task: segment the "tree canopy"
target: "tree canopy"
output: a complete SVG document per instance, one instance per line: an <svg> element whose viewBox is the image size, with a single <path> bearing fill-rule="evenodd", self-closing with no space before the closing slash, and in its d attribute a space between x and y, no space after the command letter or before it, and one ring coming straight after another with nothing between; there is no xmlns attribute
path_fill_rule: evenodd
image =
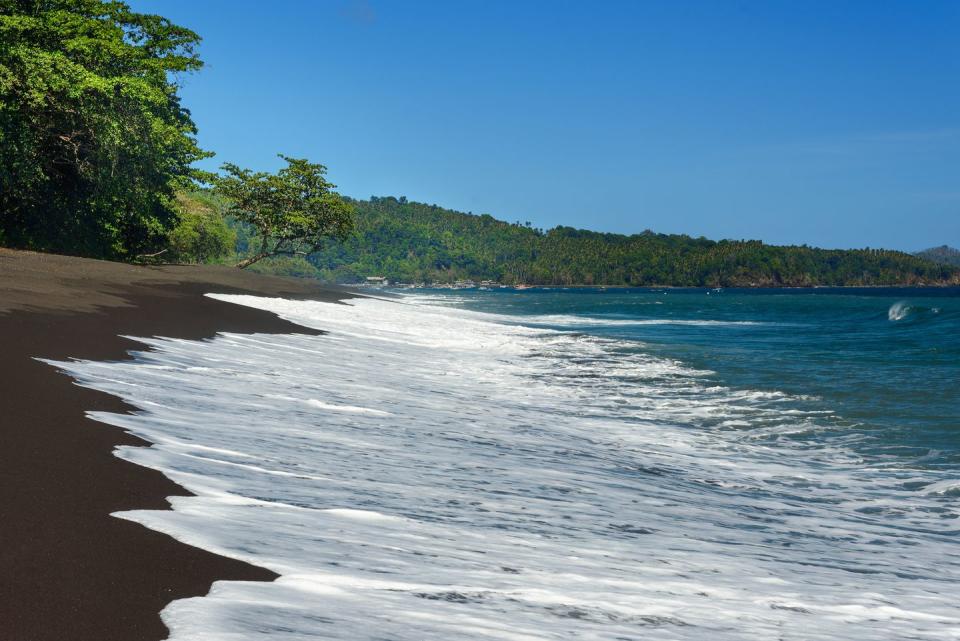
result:
<svg viewBox="0 0 960 641"><path fill-rule="evenodd" d="M159 16L135 13L124 2L96 0L0 0L0 243L10 246L125 260L161 246L178 219L173 192L189 183L193 173L191 163L207 155L197 146L195 126L177 94L176 74L197 70L203 65L196 52L200 36Z"/></svg>
<svg viewBox="0 0 960 641"><path fill-rule="evenodd" d="M930 262L902 252L876 249L826 250L803 246L772 246L756 240L719 240L646 232L630 235L599 233L565 226L543 231L525 224L504 222L487 215L474 215L391 197L373 197L369 200L352 201L356 208L357 233L343 243L327 247L309 257L321 278L342 282L357 282L368 276L387 276L391 281L420 282L493 279L504 283L524 283L544 285L695 286L784 286L913 284L960 283L960 269Z"/></svg>
<svg viewBox="0 0 960 641"><path fill-rule="evenodd" d="M281 156L287 164L276 173L254 172L229 163L222 166L227 175L214 178L215 190L230 203L228 213L241 222L251 226L257 234L256 251L238 263L238 267L244 268L268 257L281 255L294 256L305 256L318 250L327 238L346 239L354 227L354 208L334 191L335 185L325 180L326 167L301 159Z"/></svg>
<svg viewBox="0 0 960 641"><path fill-rule="evenodd" d="M960 267L960 250L942 244L942 246L931 248L915 253L916 256L933 262Z"/></svg>
<svg viewBox="0 0 960 641"><path fill-rule="evenodd" d="M225 205L207 191L194 191L189 193L178 193L177 198L177 206L180 219L178 224L169 235L167 247L156 258L164 262L191 263L205 263L214 262L234 254L237 242L237 232L229 227L223 213Z"/></svg>

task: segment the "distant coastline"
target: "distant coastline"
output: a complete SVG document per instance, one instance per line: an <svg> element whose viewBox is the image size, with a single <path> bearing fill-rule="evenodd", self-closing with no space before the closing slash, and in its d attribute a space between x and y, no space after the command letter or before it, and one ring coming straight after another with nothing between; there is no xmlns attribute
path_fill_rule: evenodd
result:
<svg viewBox="0 0 960 641"><path fill-rule="evenodd" d="M356 233L341 243L329 243L307 256L264 261L256 268L267 273L315 277L332 283L353 284L380 277L391 282L454 284L458 281L490 282L496 285L642 287L767 287L960 285L960 268L898 251L877 248L841 249L772 245L756 240L718 240L649 231L628 235L561 227L545 230L521 222L510 223L490 216L457 211L395 197L372 197L367 200L349 200L356 212ZM247 255L252 245L248 228L236 226L238 258ZM207 193L197 192L189 196L214 208L219 205Z"/></svg>
<svg viewBox="0 0 960 641"><path fill-rule="evenodd" d="M650 291L661 290L702 291L719 291L782 290L852 290L911 289L936 291L941 290L960 289L960 283L944 282L928 284L853 285L812 285L804 286L782 285L775 286L767 285L720 287L698 286L656 285L635 286L623 285L588 285L582 284L562 285L533 285L522 287L506 285L492 289L512 291L528 291L533 290L550 291L575 289L582 290ZM457 287L448 285L399 283L382 286L378 286L357 283L353 284L344 284L343 287L363 291L383 289L456 289L477 290L485 288L473 287Z"/></svg>

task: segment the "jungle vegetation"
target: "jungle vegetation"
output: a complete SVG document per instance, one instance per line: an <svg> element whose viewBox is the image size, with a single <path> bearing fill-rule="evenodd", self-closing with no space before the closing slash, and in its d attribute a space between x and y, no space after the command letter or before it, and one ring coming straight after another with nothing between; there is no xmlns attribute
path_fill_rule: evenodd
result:
<svg viewBox="0 0 960 641"><path fill-rule="evenodd" d="M222 166L225 174L214 178L214 192L222 197L227 206L226 215L254 231L258 245L237 263L236 267L245 268L269 257L282 256L308 256L319 249L326 239L345 240L353 230L353 207L333 190L336 186L325 179L326 167L306 160L281 156L287 165L275 173L253 172L229 163Z"/></svg>
<svg viewBox="0 0 960 641"><path fill-rule="evenodd" d="M373 197L368 200L349 200L356 212L356 232L342 242L324 244L307 257L262 265L263 270L316 277L340 283L360 282L368 276L384 276L395 282L453 282L459 280L492 280L507 284L643 286L780 286L934 284L959 281L960 270L895 251L879 249L827 250L803 246L771 246L755 240L713 240L645 231L634 235L603 233L565 227L542 230L517 222L511 224L488 215L473 215L394 197ZM256 233L235 223L238 234L238 249L240 256L252 254Z"/></svg>
<svg viewBox="0 0 960 641"><path fill-rule="evenodd" d="M286 157L287 166L275 174L255 173L227 163L221 176L194 170L193 162L214 155L198 147L194 122L180 100L178 78L203 66L197 52L199 35L162 17L138 12L117 0L0 0L0 245L115 260L157 260L179 262L204 262L223 258L235 249L235 232L226 226L222 209L185 194L211 181L229 198L230 215L257 228L262 245L241 267L269 255L302 253L313 248L325 236L341 237L351 229L352 212L324 178L324 166Z"/></svg>
<svg viewBox="0 0 960 641"><path fill-rule="evenodd" d="M177 93L176 75L197 70L203 65L196 53L199 35L158 16L135 13L125 3L96 0L0 0L0 243L9 246L122 260L160 249L179 219L174 192L187 186L195 175L192 163L208 155L196 143L196 128Z"/></svg>
<svg viewBox="0 0 960 641"><path fill-rule="evenodd" d="M931 248L915 253L916 256L934 262L942 264L956 266L960 267L960 250L944 245L940 246Z"/></svg>

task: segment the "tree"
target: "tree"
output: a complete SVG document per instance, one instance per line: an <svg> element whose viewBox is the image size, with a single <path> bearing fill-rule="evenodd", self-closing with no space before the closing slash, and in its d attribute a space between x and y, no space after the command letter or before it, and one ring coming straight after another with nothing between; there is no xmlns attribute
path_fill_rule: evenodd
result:
<svg viewBox="0 0 960 641"><path fill-rule="evenodd" d="M174 192L192 181L191 163L208 155L197 146L195 126L177 94L176 74L194 71L203 66L195 51L200 36L159 16L135 13L124 2L101 0L0 0L0 244L122 260L161 247L177 219Z"/></svg>
<svg viewBox="0 0 960 641"><path fill-rule="evenodd" d="M240 268L245 268L265 258L278 255L305 256L319 249L327 238L346 239L354 228L354 207L333 190L336 186L325 180L326 166L280 155L287 165L275 174L255 172L227 163L221 168L228 174L214 179L215 191L230 202L228 214L256 229L260 247L251 255L236 265Z"/></svg>
<svg viewBox="0 0 960 641"><path fill-rule="evenodd" d="M216 203L206 192L181 193L177 195L179 222L169 235L168 246L162 254L162 259L182 263L204 263L213 261L233 254L236 248L237 232L228 226Z"/></svg>

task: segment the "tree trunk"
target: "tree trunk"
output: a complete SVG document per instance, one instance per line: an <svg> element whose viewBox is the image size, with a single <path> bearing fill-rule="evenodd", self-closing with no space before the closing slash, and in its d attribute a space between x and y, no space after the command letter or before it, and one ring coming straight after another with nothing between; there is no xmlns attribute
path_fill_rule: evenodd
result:
<svg viewBox="0 0 960 641"><path fill-rule="evenodd" d="M271 255L273 252L268 251L267 248L269 237L266 229L262 228L259 230L261 237L260 249L258 253L239 262L236 267L240 269L243 269Z"/></svg>
<svg viewBox="0 0 960 641"><path fill-rule="evenodd" d="M261 252L245 259L236 264L236 268L243 269L269 256L271 254L268 252Z"/></svg>

